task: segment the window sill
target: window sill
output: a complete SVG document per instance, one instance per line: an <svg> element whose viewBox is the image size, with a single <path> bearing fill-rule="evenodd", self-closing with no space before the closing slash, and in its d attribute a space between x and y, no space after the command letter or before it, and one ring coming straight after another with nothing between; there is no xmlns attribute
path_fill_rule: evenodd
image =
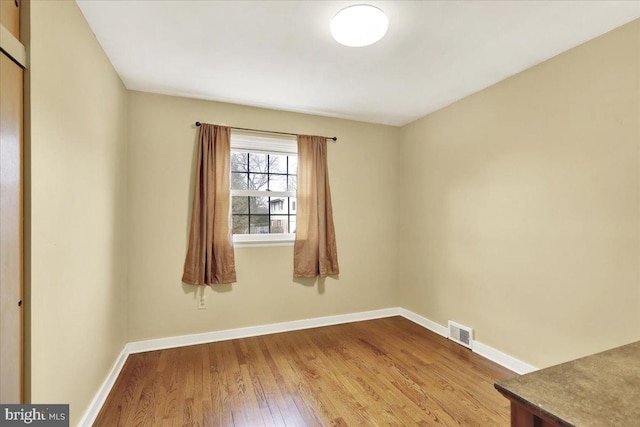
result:
<svg viewBox="0 0 640 427"><path fill-rule="evenodd" d="M266 234L262 235L258 234L237 234L233 236L234 248L253 247L291 246L293 246L295 241L295 234Z"/></svg>

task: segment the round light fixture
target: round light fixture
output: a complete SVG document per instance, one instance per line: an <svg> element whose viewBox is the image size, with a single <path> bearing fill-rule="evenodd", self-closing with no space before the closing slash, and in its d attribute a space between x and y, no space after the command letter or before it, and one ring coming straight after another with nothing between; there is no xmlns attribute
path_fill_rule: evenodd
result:
<svg viewBox="0 0 640 427"><path fill-rule="evenodd" d="M330 27L333 38L338 42L344 45L352 47L360 47L369 45L378 41L386 34L388 27L388 18L382 10L372 5L360 4L347 7L339 11L332 20Z"/></svg>

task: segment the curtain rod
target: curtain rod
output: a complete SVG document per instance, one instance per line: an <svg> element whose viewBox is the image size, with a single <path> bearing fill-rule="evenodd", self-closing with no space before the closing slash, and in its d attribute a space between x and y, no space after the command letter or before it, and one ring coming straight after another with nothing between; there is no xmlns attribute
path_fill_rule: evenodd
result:
<svg viewBox="0 0 640 427"><path fill-rule="evenodd" d="M244 128L234 127L230 127L231 129L248 131L265 133L276 134L284 135L297 136L297 134L293 133L264 130L256 129ZM337 141L337 137L324 137L327 139L331 140L335 142ZM201 126L201 122L198 121L194 123L197 127Z"/></svg>

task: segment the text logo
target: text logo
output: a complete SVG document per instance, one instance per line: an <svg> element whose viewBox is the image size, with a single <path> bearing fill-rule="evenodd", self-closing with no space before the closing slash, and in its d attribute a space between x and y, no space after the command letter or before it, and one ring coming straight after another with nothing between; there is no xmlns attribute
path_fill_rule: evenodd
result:
<svg viewBox="0 0 640 427"><path fill-rule="evenodd" d="M47 427L69 427L69 404L26 404L22 405L16 404L0 404L0 427L26 426Z"/></svg>

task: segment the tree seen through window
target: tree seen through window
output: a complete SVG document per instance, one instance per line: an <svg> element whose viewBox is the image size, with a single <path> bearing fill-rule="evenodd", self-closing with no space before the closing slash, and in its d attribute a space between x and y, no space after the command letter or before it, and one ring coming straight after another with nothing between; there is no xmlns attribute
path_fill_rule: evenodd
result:
<svg viewBox="0 0 640 427"><path fill-rule="evenodd" d="M296 202L295 198L297 165L297 156L290 154L272 154L242 151L232 151L231 158L232 221L232 234L258 234L295 233L295 227Z"/></svg>

